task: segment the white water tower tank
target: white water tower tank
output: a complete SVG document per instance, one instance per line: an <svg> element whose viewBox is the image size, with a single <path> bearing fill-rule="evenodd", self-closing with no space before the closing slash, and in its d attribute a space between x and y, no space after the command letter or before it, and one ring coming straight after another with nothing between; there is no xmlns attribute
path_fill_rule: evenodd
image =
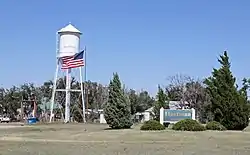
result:
<svg viewBox="0 0 250 155"><path fill-rule="evenodd" d="M79 52L80 44L80 36L82 33L72 25L70 24L58 31L59 43L58 41L59 45L58 50L57 57L61 58L62 57L68 56L72 56L77 53Z"/></svg>

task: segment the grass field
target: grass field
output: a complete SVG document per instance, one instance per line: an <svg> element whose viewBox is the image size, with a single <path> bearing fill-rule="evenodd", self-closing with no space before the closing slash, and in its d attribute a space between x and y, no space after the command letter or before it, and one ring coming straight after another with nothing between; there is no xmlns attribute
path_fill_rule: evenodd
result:
<svg viewBox="0 0 250 155"><path fill-rule="evenodd" d="M250 155L250 132L237 132L233 131L217 132L213 131L195 132L178 132L169 130L154 132L139 131L139 125L129 130L107 130L107 125L81 124L51 124L49 125L41 125L27 126L7 127L0 124L0 155L79 155L126 155L177 155Z"/></svg>

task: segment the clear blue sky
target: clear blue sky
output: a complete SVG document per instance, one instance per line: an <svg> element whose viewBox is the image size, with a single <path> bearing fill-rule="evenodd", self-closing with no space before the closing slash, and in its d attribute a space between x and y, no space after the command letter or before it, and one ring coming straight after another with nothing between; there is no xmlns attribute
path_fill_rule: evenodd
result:
<svg viewBox="0 0 250 155"><path fill-rule="evenodd" d="M46 80L53 79L55 68L55 37L56 31L65 26L70 22L83 32L81 45L82 49L86 44L88 55L87 59L88 67L88 79L106 84L109 82L113 72L118 72L122 80L128 87L138 89L145 89L154 94L157 89L157 84L167 84L166 78L177 73L187 74L194 77L202 78L210 75L212 67L219 67L216 59L224 50L228 50L232 63L232 70L239 80L244 77L250 77L249 65L250 49L250 0L237 1L219 0L204 0L180 1L160 0L156 1L148 0L128 0L124 1L110 0L100 1L74 0L70 1L62 0L51 0L37 1L27 0L23 1L3 0L0 3L0 35L1 69L0 84L5 87L8 87L26 82L33 82L36 84L41 84Z"/></svg>

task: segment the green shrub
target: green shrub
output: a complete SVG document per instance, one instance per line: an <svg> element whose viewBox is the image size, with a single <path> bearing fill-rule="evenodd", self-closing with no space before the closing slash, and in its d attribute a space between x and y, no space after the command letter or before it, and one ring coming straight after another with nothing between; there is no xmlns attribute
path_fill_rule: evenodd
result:
<svg viewBox="0 0 250 155"><path fill-rule="evenodd" d="M211 121L213 122L209 122L206 126L206 129L209 130L217 130L222 131L226 130L226 128L218 122L214 121Z"/></svg>
<svg viewBox="0 0 250 155"><path fill-rule="evenodd" d="M206 128L195 120L189 119L185 119L183 120L182 120L173 125L172 129L174 130L189 131L204 131L205 129Z"/></svg>
<svg viewBox="0 0 250 155"><path fill-rule="evenodd" d="M159 124L161 123L155 120L150 120L148 121L147 121L142 125L140 129L143 130L163 130L166 128L161 124Z"/></svg>

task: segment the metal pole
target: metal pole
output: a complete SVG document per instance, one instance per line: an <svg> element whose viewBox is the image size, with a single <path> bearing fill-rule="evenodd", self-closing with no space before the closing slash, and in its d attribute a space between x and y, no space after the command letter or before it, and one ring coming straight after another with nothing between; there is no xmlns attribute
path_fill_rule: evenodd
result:
<svg viewBox="0 0 250 155"><path fill-rule="evenodd" d="M86 46L84 48L84 85L85 83L84 90L85 95L84 98L85 96L86 105L87 113L88 111L88 93L87 78L87 59L86 61L87 57L87 53Z"/></svg>
<svg viewBox="0 0 250 155"><path fill-rule="evenodd" d="M50 115L50 122L52 122L53 112L55 98L57 83L57 79L59 67L59 62L58 60L56 68L55 75L53 83L52 97L51 100Z"/></svg>
<svg viewBox="0 0 250 155"><path fill-rule="evenodd" d="M68 76L68 118L67 119L69 123L70 120L70 110L71 96L71 69L69 69Z"/></svg>
<svg viewBox="0 0 250 155"><path fill-rule="evenodd" d="M23 121L23 115L24 111L23 104L23 97L22 95L21 106L21 121Z"/></svg>
<svg viewBox="0 0 250 155"><path fill-rule="evenodd" d="M87 56L86 47L85 45L84 52L84 80L85 84L87 80L87 63L86 58Z"/></svg>
<svg viewBox="0 0 250 155"><path fill-rule="evenodd" d="M89 92L88 89L87 82L85 82L86 87L85 92L86 102L86 106L87 112L89 108L88 105L88 96ZM89 118L89 117L88 116L88 118Z"/></svg>
<svg viewBox="0 0 250 155"><path fill-rule="evenodd" d="M53 85L52 96L51 100L50 115L50 123L52 122L53 114L53 110L54 106L55 96L57 84L57 80L59 67L60 59L58 56L58 48L59 42L58 35L56 32L56 69L54 77Z"/></svg>
<svg viewBox="0 0 250 155"><path fill-rule="evenodd" d="M85 108L84 95L85 93L83 87L82 71L82 67L79 67L80 76L81 90L82 105L83 115L83 120L84 124L86 121ZM86 84L84 87L85 89Z"/></svg>

